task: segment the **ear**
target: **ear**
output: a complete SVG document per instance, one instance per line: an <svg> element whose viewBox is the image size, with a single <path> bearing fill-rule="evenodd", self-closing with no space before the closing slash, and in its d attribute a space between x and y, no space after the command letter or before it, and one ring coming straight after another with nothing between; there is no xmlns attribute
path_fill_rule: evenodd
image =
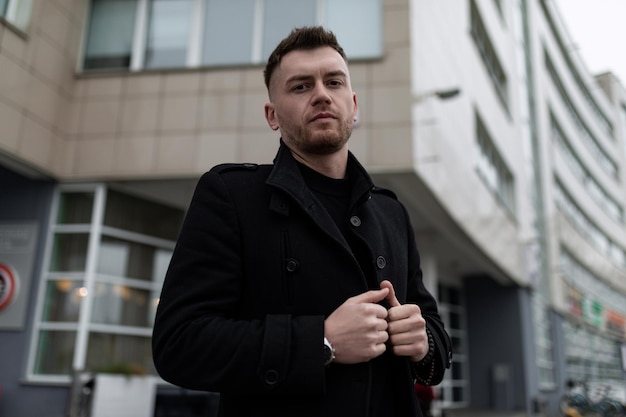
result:
<svg viewBox="0 0 626 417"><path fill-rule="evenodd" d="M266 120L270 128L275 131L279 129L279 126L277 117L276 116L276 112L273 103L269 102L270 103L266 103L264 107L265 115Z"/></svg>
<svg viewBox="0 0 626 417"><path fill-rule="evenodd" d="M358 122L359 116L358 110L358 106L356 94L357 93L353 92L353 121L354 123Z"/></svg>

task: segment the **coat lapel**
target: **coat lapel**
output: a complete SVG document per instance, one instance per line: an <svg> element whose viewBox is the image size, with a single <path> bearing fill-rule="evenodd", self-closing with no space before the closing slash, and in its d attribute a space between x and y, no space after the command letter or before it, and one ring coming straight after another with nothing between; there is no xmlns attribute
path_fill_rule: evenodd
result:
<svg viewBox="0 0 626 417"><path fill-rule="evenodd" d="M296 161L288 148L281 140L281 145L274 161L274 166L265 183L276 188L271 197L269 209L284 216L289 216L292 204L299 206L323 232L339 243L351 254L351 250L346 240L335 223L322 204L306 185Z"/></svg>

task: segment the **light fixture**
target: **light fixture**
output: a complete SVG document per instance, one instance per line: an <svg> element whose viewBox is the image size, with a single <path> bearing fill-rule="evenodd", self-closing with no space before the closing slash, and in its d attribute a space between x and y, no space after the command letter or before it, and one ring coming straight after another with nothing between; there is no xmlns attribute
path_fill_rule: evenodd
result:
<svg viewBox="0 0 626 417"><path fill-rule="evenodd" d="M457 87L441 89L436 89L432 90L422 93L415 95L415 102L420 102L430 97L435 97L441 100L445 100L453 98L459 95L461 91L461 89Z"/></svg>

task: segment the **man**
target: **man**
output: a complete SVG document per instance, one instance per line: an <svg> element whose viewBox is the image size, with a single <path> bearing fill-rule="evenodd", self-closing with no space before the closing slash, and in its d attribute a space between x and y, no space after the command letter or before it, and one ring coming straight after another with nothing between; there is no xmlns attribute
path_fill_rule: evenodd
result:
<svg viewBox="0 0 626 417"><path fill-rule="evenodd" d="M334 35L317 26L296 29L273 51L264 70L269 99L264 111L269 127L281 133L281 144L273 165L231 164L217 166L199 180L164 283L153 334L154 361L161 376L174 384L193 389L221 392L220 416L355 416L388 417L420 415L413 385L414 380L430 385L440 382L451 356L449 339L438 314L435 300L424 287L414 237L407 212L391 192L374 187L367 173L346 147L357 113L357 97L352 90L346 58Z"/></svg>

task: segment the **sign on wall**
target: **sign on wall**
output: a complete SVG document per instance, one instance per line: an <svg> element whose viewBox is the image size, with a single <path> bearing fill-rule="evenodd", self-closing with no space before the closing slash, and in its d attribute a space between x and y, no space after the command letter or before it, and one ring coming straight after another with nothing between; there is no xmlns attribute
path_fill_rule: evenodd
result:
<svg viewBox="0 0 626 417"><path fill-rule="evenodd" d="M38 227L37 223L0 223L0 330L18 330L24 327L28 304L28 298L32 276L36 247Z"/></svg>

